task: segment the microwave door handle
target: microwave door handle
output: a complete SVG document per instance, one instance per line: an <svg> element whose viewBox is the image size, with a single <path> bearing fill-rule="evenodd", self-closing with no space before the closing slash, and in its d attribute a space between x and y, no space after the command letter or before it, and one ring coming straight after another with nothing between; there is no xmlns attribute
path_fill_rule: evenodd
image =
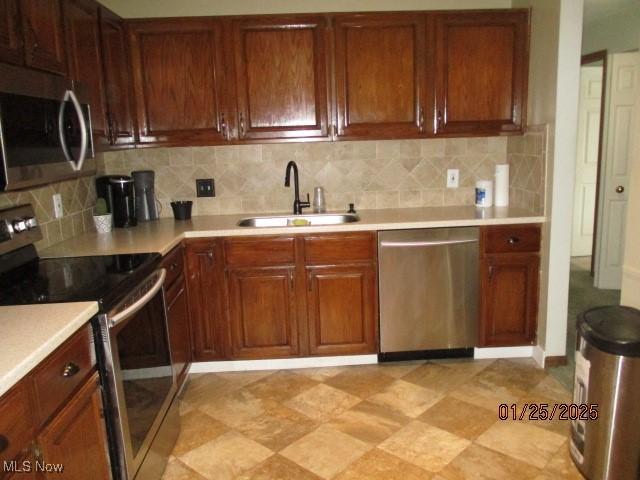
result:
<svg viewBox="0 0 640 480"><path fill-rule="evenodd" d="M75 171L75 163L66 144L64 132L64 116L65 104L69 97L69 90L67 90L60 104L58 118L58 127L60 143L64 155L67 160L72 166Z"/></svg>
<svg viewBox="0 0 640 480"><path fill-rule="evenodd" d="M77 162L73 168L77 171L81 171L87 155L88 142L87 123L83 113L81 105L73 90L68 90L68 95L76 111L80 125L81 139L81 144L79 157Z"/></svg>
<svg viewBox="0 0 640 480"><path fill-rule="evenodd" d="M141 309L162 287L166 276L166 269L162 268L159 272L158 278L151 289L147 291L144 295L128 307L110 318L109 325L111 329L122 320L131 316Z"/></svg>
<svg viewBox="0 0 640 480"><path fill-rule="evenodd" d="M85 160L87 152L88 144L87 123L82 111L82 108L73 90L67 90L61 103L59 114L59 129L61 145L66 158L71 164L74 170L78 171L82 170L83 164ZM80 152L77 162L74 161L64 140L64 108L67 100L71 100L79 120L80 126L81 141Z"/></svg>

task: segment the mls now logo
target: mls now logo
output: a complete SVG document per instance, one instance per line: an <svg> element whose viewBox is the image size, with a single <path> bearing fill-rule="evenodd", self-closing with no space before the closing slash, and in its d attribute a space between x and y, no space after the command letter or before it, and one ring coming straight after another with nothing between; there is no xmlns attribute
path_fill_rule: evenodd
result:
<svg viewBox="0 0 640 480"><path fill-rule="evenodd" d="M35 472L58 473L62 473L64 470L64 464L47 463L42 461L24 461L20 462L16 461L3 461L3 472L12 473L26 473Z"/></svg>

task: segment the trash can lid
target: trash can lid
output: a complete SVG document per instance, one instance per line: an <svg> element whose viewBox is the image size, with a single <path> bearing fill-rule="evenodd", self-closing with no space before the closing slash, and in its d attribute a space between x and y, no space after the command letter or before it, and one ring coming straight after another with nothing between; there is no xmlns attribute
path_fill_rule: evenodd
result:
<svg viewBox="0 0 640 480"><path fill-rule="evenodd" d="M640 357L640 311L634 308L622 306L606 306L590 309L578 315L578 330L582 337L591 344L603 351L611 354L625 356Z"/></svg>

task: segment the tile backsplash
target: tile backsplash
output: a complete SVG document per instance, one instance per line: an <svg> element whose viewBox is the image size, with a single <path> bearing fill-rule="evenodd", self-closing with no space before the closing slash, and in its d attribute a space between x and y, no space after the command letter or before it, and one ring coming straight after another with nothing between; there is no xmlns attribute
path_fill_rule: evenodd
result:
<svg viewBox="0 0 640 480"><path fill-rule="evenodd" d="M526 133L522 136L508 137L507 146L507 158L510 165L510 205L515 207L526 208L537 214L544 214L544 190L546 169L547 125L528 126Z"/></svg>
<svg viewBox="0 0 640 480"><path fill-rule="evenodd" d="M104 172L110 174L128 174L135 170L150 169L156 171L156 194L163 206L161 216L171 216L170 200L194 200L194 215L217 214L279 212L290 211L293 199L293 190L284 187L285 168L288 161L295 160L300 168L300 195L312 194L315 186L324 186L329 210L345 210L351 201L359 209L454 205L470 205L474 203L474 188L476 180L493 178L494 164L507 162L508 137L435 139L419 140L333 142L143 149L104 153ZM215 178L216 198L195 198L195 182L196 178ZM447 168L460 169L460 188L445 189Z"/></svg>
<svg viewBox="0 0 640 480"><path fill-rule="evenodd" d="M36 244L38 250L80 234L94 229L92 211L96 199L95 186L95 175L66 181L26 190L0 194L0 209L29 203L32 204L44 238ZM56 193L60 193L62 198L64 215L58 219L54 218L53 203L52 196Z"/></svg>

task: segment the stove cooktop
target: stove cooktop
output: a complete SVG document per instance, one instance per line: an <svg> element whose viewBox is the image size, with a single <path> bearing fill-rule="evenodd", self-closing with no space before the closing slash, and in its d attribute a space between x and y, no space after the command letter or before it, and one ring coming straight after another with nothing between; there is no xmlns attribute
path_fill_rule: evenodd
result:
<svg viewBox="0 0 640 480"><path fill-rule="evenodd" d="M101 311L106 311L157 268L161 258L159 253L145 253L143 254L54 258L36 258L0 274L0 305L13 305L94 301L99 302Z"/></svg>

